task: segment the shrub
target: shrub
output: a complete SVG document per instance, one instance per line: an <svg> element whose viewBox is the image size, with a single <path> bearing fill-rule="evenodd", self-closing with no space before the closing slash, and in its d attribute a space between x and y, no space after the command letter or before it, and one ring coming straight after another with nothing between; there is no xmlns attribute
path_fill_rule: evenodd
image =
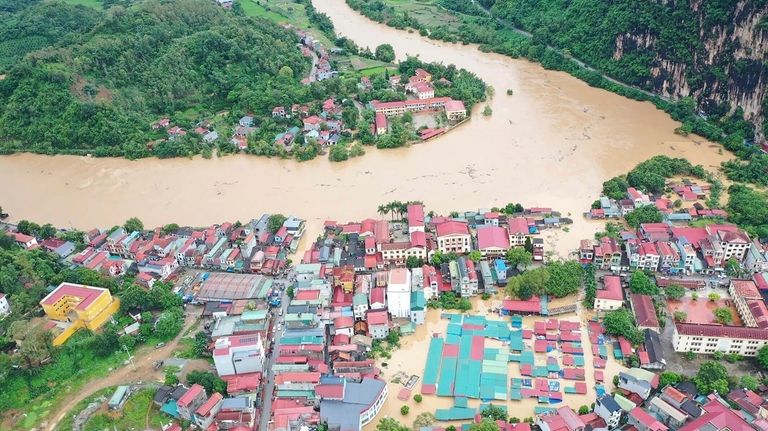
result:
<svg viewBox="0 0 768 431"><path fill-rule="evenodd" d="M414 401L417 403L421 403L423 399L422 395L421 394L418 394L414 395Z"/></svg>
<svg viewBox="0 0 768 431"><path fill-rule="evenodd" d="M410 409L407 405L403 405L400 409L400 411L402 415L406 415L409 413Z"/></svg>

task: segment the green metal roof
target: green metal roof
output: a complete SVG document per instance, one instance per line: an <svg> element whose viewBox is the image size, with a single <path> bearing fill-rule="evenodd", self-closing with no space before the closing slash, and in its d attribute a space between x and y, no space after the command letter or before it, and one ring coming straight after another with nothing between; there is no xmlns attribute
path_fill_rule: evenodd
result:
<svg viewBox="0 0 768 431"><path fill-rule="evenodd" d="M252 321L265 320L267 316L267 310L251 310L249 311L244 311L241 316L241 320L246 321Z"/></svg>
<svg viewBox="0 0 768 431"><path fill-rule="evenodd" d="M358 293L353 296L353 304L354 306L361 305L367 305L368 303L368 295L363 293Z"/></svg>
<svg viewBox="0 0 768 431"><path fill-rule="evenodd" d="M426 306L426 299L424 295L424 292L420 290L416 290L411 292L411 310L424 310Z"/></svg>

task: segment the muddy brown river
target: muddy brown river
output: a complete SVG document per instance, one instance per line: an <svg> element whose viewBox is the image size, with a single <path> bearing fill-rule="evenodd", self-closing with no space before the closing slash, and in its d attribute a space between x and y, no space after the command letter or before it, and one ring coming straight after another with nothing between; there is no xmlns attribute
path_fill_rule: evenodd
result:
<svg viewBox="0 0 768 431"><path fill-rule="evenodd" d="M129 160L23 154L0 157L0 203L13 220L26 219L67 227L86 228L118 224L135 215L151 226L172 222L194 225L255 217L264 212L290 213L306 218L314 230L326 217L344 221L376 215L377 205L393 200L423 200L429 209L444 212L520 202L525 206L549 206L575 217L576 223L568 234L562 232L558 248L564 250L577 246L580 237L589 236L600 225L583 221L580 215L597 196L603 181L658 153L683 157L711 168L725 159L716 146L699 137L679 137L672 132L679 125L649 103L636 102L587 85L564 73L545 70L536 64L478 51L476 47L438 42L372 22L353 11L341 0L314 0L315 7L331 16L338 32L372 48L381 43L391 43L400 59L411 53L427 61L451 63L474 72L495 89L491 117L482 117L478 105L470 122L428 143L392 150L367 149L366 156L341 163L330 163L325 157L305 163L240 155L214 159ZM514 89L514 96L506 96L506 89Z"/></svg>

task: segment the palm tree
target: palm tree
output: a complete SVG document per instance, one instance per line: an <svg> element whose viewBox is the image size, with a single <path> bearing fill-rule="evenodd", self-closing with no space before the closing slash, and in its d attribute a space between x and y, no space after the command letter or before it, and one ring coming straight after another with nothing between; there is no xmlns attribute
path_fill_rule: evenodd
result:
<svg viewBox="0 0 768 431"><path fill-rule="evenodd" d="M379 215L383 216L389 212L389 209L386 207L388 206L381 204L383 205L379 205L377 211Z"/></svg>
<svg viewBox="0 0 768 431"><path fill-rule="evenodd" d="M393 202L392 203L393 210L398 216L398 218L402 218L402 214L404 213L406 209L406 205L400 201L395 201Z"/></svg>
<svg viewBox="0 0 768 431"><path fill-rule="evenodd" d="M395 209L394 204L395 203L391 202L387 204L386 205L387 210L391 215L393 221L394 219L394 213Z"/></svg>

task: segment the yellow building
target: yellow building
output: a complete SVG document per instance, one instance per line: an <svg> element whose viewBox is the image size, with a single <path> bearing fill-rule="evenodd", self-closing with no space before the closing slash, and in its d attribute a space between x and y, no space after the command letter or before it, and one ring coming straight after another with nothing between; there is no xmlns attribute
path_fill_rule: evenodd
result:
<svg viewBox="0 0 768 431"><path fill-rule="evenodd" d="M63 283L43 299L40 303L47 316L52 320L71 323L68 327L54 339L53 344L57 346L62 344L75 332L81 328L96 330L103 326L119 308L119 300L112 297L108 289L69 283Z"/></svg>

